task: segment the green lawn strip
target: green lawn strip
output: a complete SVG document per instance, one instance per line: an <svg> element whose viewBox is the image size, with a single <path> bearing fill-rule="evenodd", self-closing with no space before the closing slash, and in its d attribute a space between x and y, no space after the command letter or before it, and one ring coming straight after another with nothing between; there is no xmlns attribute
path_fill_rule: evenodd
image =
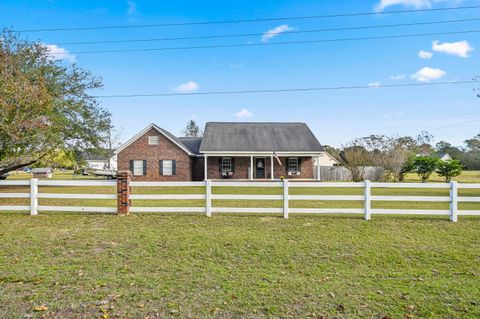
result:
<svg viewBox="0 0 480 319"><path fill-rule="evenodd" d="M463 171L461 175L453 178L453 180L464 183L478 183L480 180L480 171ZM405 182L420 182L419 176L415 173L408 173L405 178ZM433 173L429 179L428 182L445 182L444 178L439 176L435 173Z"/></svg>
<svg viewBox="0 0 480 319"><path fill-rule="evenodd" d="M409 188L405 189L391 188L374 188L371 194L375 196L449 196L449 189L419 189ZM92 199L39 199L39 204L47 206L83 206L116 207L116 200ZM413 209L448 209L448 203L440 202L411 202L389 201L372 201L372 208ZM86 187L74 187L40 186L40 193L81 194L115 194L116 188L104 186ZM304 201L290 200L290 207L301 208L363 208L363 201ZM360 188L290 188L290 195L362 195L364 190ZM133 206L146 207L205 207L204 200L195 200L181 199L179 200L132 200ZM133 187L132 194L204 194L204 187ZM212 200L213 207L243 207L247 208L262 207L282 207L284 202L277 200ZM282 188L232 187L214 187L212 194L245 194L268 195L281 194ZM2 198L1 203L7 205L29 205L29 198ZM459 189L459 196L480 196L480 189ZM480 203L459 203L459 209L480 210ZM24 192L29 190L16 186L4 186L4 192Z"/></svg>
<svg viewBox="0 0 480 319"><path fill-rule="evenodd" d="M0 221L0 303L4 312L12 317L35 316L34 307L44 303L49 309L45 317L101 317L101 307L112 317L143 317L156 314L160 317L212 317L223 318L242 317L257 318L278 317L291 318L320 316L345 318L389 316L396 319L410 314L415 317L472 318L480 316L480 288L478 250L480 243L480 230L477 219L466 219L456 225L438 217L391 218L379 216L367 223L356 217L323 216L319 218L300 216L286 221L278 217L217 216L213 218L191 215L166 215L144 214L120 218L104 215L62 214L43 214L34 218L20 214L6 213Z"/></svg>

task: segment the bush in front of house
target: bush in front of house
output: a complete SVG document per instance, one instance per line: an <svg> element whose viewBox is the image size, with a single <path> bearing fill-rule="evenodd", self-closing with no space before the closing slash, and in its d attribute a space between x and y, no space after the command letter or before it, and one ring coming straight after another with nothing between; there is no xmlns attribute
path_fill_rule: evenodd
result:
<svg viewBox="0 0 480 319"><path fill-rule="evenodd" d="M437 166L436 173L440 176L444 177L446 182L450 182L453 176L454 177L459 176L462 172L463 171L463 167L460 161L458 160L450 160L446 161L440 161Z"/></svg>
<svg viewBox="0 0 480 319"><path fill-rule="evenodd" d="M431 156L418 156L414 158L413 163L414 170L419 176L422 182L422 183L426 182L431 175L437 168L439 164L439 162L441 162L439 158Z"/></svg>

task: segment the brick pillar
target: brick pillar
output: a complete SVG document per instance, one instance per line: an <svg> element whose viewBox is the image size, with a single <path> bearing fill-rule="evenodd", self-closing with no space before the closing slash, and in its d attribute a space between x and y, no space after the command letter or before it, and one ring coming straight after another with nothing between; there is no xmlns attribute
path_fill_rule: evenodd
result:
<svg viewBox="0 0 480 319"><path fill-rule="evenodd" d="M117 215L129 215L129 209L131 205L130 195L131 191L130 183L131 179L131 171L119 171L117 174Z"/></svg>

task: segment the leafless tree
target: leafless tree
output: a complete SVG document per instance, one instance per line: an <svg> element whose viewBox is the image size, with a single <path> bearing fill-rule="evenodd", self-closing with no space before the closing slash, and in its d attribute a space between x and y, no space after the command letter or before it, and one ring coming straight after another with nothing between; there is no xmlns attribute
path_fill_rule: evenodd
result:
<svg viewBox="0 0 480 319"><path fill-rule="evenodd" d="M195 120L190 120L187 125L185 129L183 131L183 135L186 137L198 137L202 136L202 132Z"/></svg>
<svg viewBox="0 0 480 319"><path fill-rule="evenodd" d="M349 165L348 168L352 170L352 175L356 175L364 172L365 168L359 168L357 163L365 166L369 165L384 168L384 174L383 179L397 181L401 179L404 173L404 168L409 158L412 154L412 148L416 144L412 138L404 137L390 137L383 135L373 135L356 139L350 143L349 147L345 148L346 155L351 159L347 161L356 165ZM356 166L355 168L350 166Z"/></svg>
<svg viewBox="0 0 480 319"><path fill-rule="evenodd" d="M352 176L352 180L356 182L363 181L365 172L365 167L369 165L369 158L368 153L363 146L355 144L355 141L343 146L343 150L340 153L341 163L351 172Z"/></svg>

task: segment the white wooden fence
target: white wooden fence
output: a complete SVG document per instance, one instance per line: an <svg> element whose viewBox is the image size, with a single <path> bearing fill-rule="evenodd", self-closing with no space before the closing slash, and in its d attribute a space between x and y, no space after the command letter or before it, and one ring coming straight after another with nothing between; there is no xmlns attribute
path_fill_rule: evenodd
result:
<svg viewBox="0 0 480 319"><path fill-rule="evenodd" d="M74 180L70 181L52 180L44 180L32 179L30 180L8 180L0 181L0 192L2 186L30 186L30 192L26 193L0 193L0 211L30 211L30 215L37 215L39 211L83 212L114 213L118 212L116 207L76 206L44 206L38 204L38 199L46 198L53 199L108 199L117 200L115 192L108 194L87 194L39 193L39 186L79 187L88 187L111 186L114 191L116 186L116 181L82 181ZM30 206L5 205L1 205L1 198L30 198Z"/></svg>
<svg viewBox="0 0 480 319"><path fill-rule="evenodd" d="M283 218L288 218L290 214L323 214L334 213L363 214L366 220L370 220L372 214L395 214L440 215L449 215L452 221L457 221L459 215L468 216L466 215L480 216L480 210L458 210L458 202L480 202L480 197L458 197L458 188L469 189L480 189L480 184L459 184L454 181L449 184L445 183L373 183L369 181L358 183L295 182L286 180L277 182L236 182L214 181L209 180L204 182L169 183L163 182L132 182L130 186L145 187L159 186L164 187L177 186L205 186L205 194L145 195L130 195L131 199L153 200L164 199L205 199L205 206L199 207L140 207L132 206L130 211L135 212L193 212L204 213L210 217L214 213L283 213ZM450 209L444 210L425 209L421 210L405 209L371 209L371 201L426 202L450 202ZM450 189L450 196L371 196L371 188ZM227 187L283 187L283 195L254 195L232 194L212 194L212 186ZM360 201L364 202L364 208L293 208L289 207L290 200L301 201ZM364 195L289 195L289 188L363 188ZM247 200L252 201L283 200L283 208L266 208L262 207L252 208L226 207L213 207L212 200Z"/></svg>
<svg viewBox="0 0 480 319"><path fill-rule="evenodd" d="M143 207L132 205L129 211L135 213L148 212L171 213L202 213L209 217L216 213L274 213L283 214L283 218L288 218L290 214L326 214L331 213L362 214L366 220L370 220L372 214L425 215L441 215L450 216L450 220L456 222L459 216L480 216L480 210L458 210L458 202L473 202L480 203L480 197L466 196L458 196L458 189L480 189L480 184L461 184L454 181L450 183L380 183L367 181L358 183L349 183L341 182L335 183L295 181L249 182L214 181L208 180L201 182L129 182L132 187L204 187L205 191L201 194L130 194L130 200L205 200L205 205L194 207L161 207L157 206ZM76 194L40 193L37 186L57 186L64 187L95 186L116 186L116 181L57 181L30 179L32 180L0 181L0 191L2 186L30 186L30 193L0 193L0 211L29 211L34 216L40 211L86 212L117 213L117 207L52 206L46 206L38 205L38 199L46 198L61 199L117 199L117 194ZM450 208L445 210L425 209L371 209L373 201L419 202L450 202ZM382 196L372 195L372 188L443 189L449 189L449 196ZM358 201L363 202L363 208L294 208L289 205L291 200L298 201ZM264 187L283 188L282 194L268 195L246 194L218 194L212 193L212 187ZM363 195L317 195L289 194L291 188L350 188L363 189ZM231 207L219 207L212 205L212 200L239 200L260 201L271 200L283 202L283 207L278 208L252 207L247 208ZM30 198L30 206L1 205L1 198Z"/></svg>

